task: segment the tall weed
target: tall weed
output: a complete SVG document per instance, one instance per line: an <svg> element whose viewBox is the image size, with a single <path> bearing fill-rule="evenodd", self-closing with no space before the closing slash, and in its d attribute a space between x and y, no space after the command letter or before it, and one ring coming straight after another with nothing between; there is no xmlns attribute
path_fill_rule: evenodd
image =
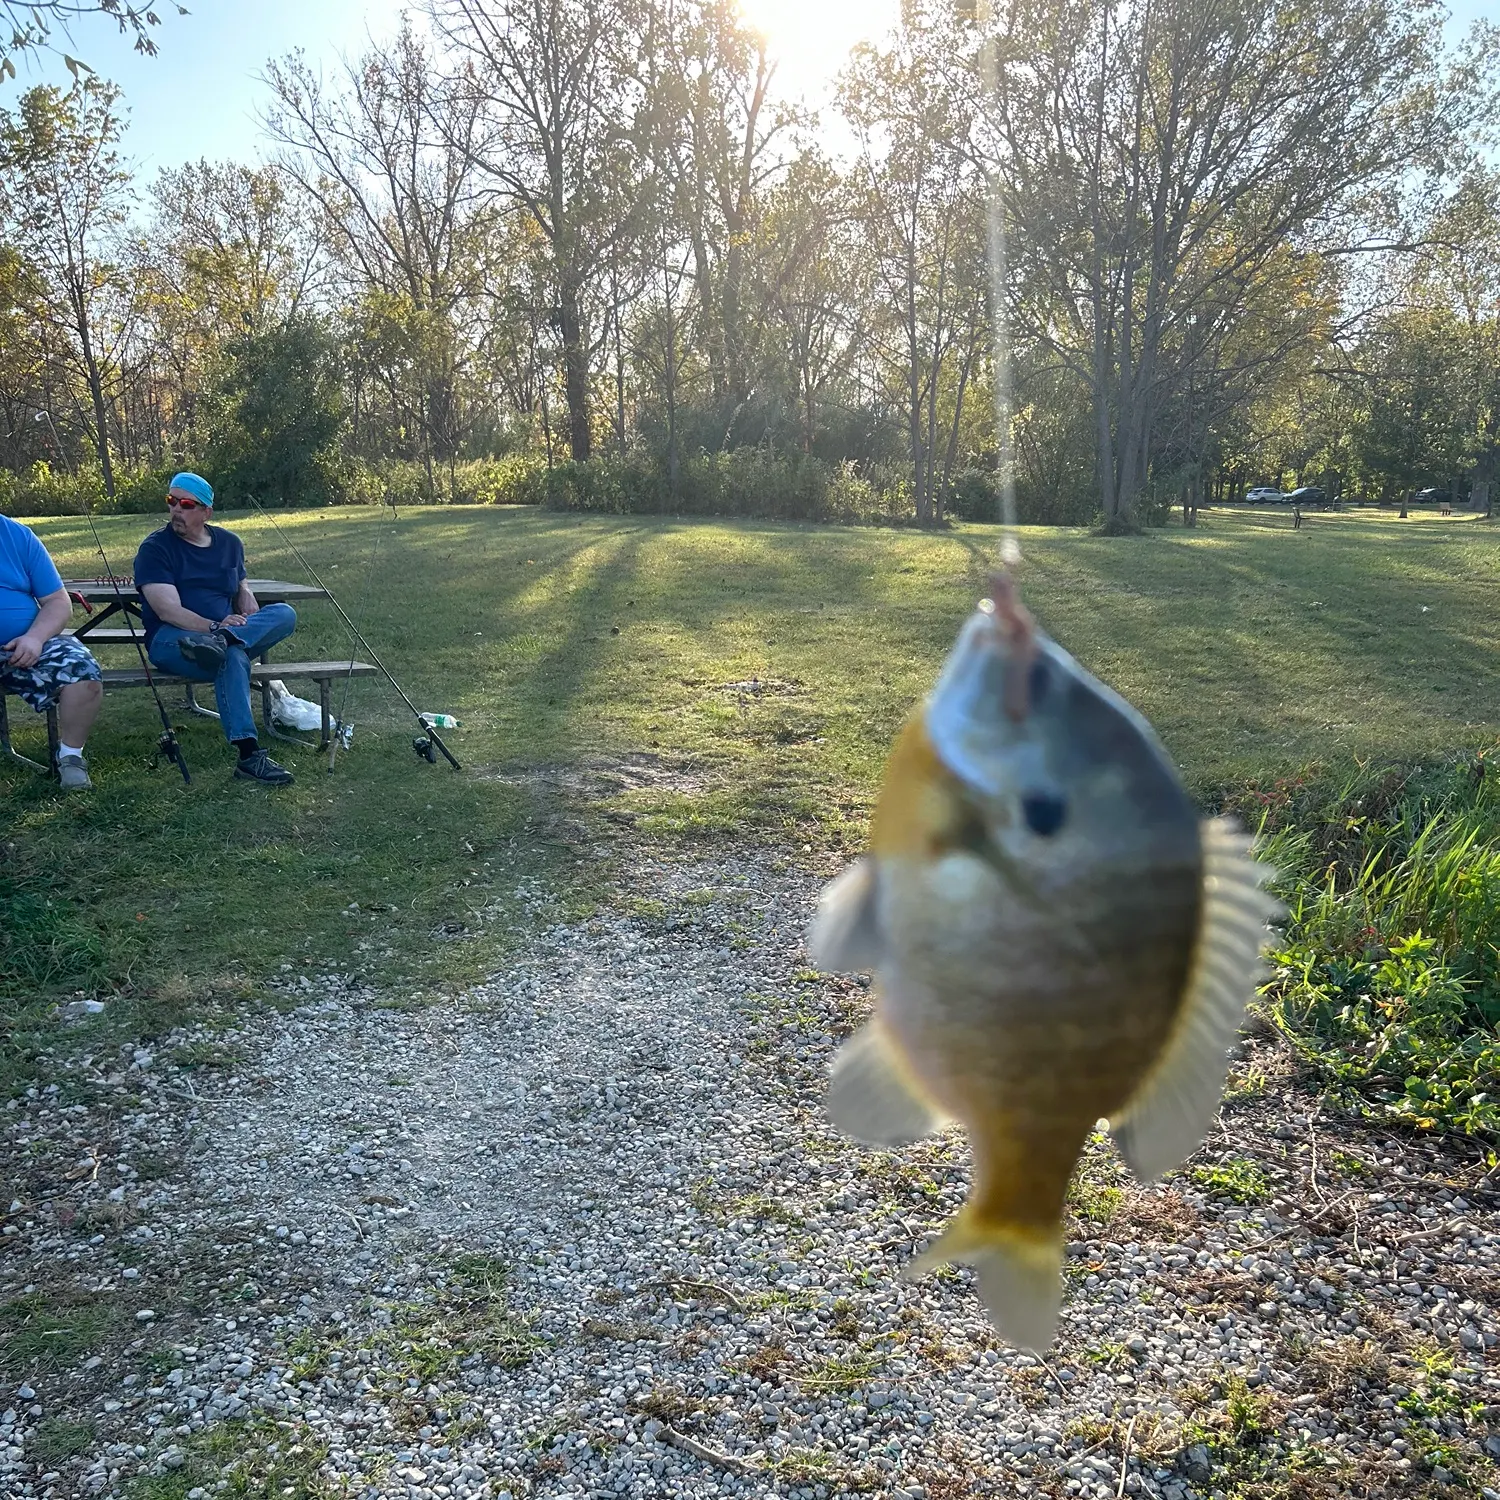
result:
<svg viewBox="0 0 1500 1500"><path fill-rule="evenodd" d="M1281 893L1289 912L1284 938L1272 956L1276 976L1267 991L1272 1018L1307 1058L1360 1110L1422 1128L1500 1136L1500 882L1500 777L1483 757L1460 764L1355 781L1327 800L1266 815L1266 857L1282 871Z"/></svg>

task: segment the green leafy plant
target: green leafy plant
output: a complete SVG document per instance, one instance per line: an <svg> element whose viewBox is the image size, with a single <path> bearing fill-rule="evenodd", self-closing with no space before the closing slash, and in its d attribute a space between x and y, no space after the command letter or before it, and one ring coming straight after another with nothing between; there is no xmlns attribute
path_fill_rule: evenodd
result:
<svg viewBox="0 0 1500 1500"><path fill-rule="evenodd" d="M1192 1181L1214 1194L1240 1204L1250 1204L1266 1200L1270 1195L1270 1184L1262 1167L1252 1159L1231 1157L1209 1166L1192 1168L1189 1174Z"/></svg>
<svg viewBox="0 0 1500 1500"><path fill-rule="evenodd" d="M1292 808L1267 841L1267 857L1282 870L1288 917L1285 938L1272 954L1276 977L1269 989L1271 1018L1346 1101L1365 1113L1423 1128L1477 1135L1500 1135L1500 1102L1495 1093L1500 1063L1500 788L1483 757L1400 778L1353 784L1322 806Z"/></svg>

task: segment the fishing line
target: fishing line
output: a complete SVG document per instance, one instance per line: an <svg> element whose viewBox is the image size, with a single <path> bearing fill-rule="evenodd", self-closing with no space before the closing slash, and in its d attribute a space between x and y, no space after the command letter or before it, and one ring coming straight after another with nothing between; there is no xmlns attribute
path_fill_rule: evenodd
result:
<svg viewBox="0 0 1500 1500"><path fill-rule="evenodd" d="M987 173L988 253L993 344L994 397L999 455L999 470L1001 535L999 553L1002 569L1013 569L1021 560L1015 497L1013 441L1013 376L1008 304L1008 254L1000 171L997 164ZM992 97L998 93L997 39L992 35L985 40L980 58L984 89ZM980 14L984 20L992 19L989 6L981 6Z"/></svg>
<svg viewBox="0 0 1500 1500"><path fill-rule="evenodd" d="M387 680L422 727L423 735L413 746L419 755L430 761L434 760L431 751L434 746L456 771L462 768L427 719L416 707L378 656L334 595L295 544L260 502L250 495L249 502L273 527L279 537L332 605L357 645L367 653L371 661Z"/></svg>
<svg viewBox="0 0 1500 1500"><path fill-rule="evenodd" d="M347 722L346 715L348 698L353 679L353 662L351 653L350 671L345 676L344 687L335 729L330 738L328 771L332 773L335 767L337 744ZM361 603L361 620L368 610L384 527L377 529L370 564L366 574L365 585Z"/></svg>

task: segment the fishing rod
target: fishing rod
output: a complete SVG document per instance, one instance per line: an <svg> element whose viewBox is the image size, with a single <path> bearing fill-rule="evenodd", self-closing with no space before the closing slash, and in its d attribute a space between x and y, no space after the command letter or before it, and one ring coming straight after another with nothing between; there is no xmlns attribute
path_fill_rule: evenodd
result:
<svg viewBox="0 0 1500 1500"><path fill-rule="evenodd" d="M91 513L85 509L85 515L113 590L119 611L125 620L160 717L164 732L158 738L156 752L150 763L153 770L163 756L180 771L185 784L192 784L189 768L152 672L147 652L137 631L114 571Z"/></svg>
<svg viewBox="0 0 1500 1500"><path fill-rule="evenodd" d="M365 618L368 608L371 585L375 577L383 529L376 530L370 565L365 576L365 589L361 601L361 618ZM349 695L353 680L353 662L351 658L350 669L346 674L337 720L341 733L348 725L348 733L353 733L347 715ZM334 770L340 735L336 734L330 738L328 770L331 775ZM425 750L418 748L414 739L414 749L425 758L431 759L430 739Z"/></svg>
<svg viewBox="0 0 1500 1500"><path fill-rule="evenodd" d="M334 595L294 543L260 502L251 495L250 504L271 524L281 539L332 605L355 641L369 656L373 663L389 682L425 733L413 740L413 750L422 758L435 764L434 746L457 772L461 767L428 720L416 707L378 656Z"/></svg>

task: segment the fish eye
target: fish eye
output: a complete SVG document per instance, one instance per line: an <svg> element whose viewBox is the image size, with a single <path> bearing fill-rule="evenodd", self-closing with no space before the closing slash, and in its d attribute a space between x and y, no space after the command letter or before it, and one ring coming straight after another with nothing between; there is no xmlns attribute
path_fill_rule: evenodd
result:
<svg viewBox="0 0 1500 1500"><path fill-rule="evenodd" d="M1047 793L1030 793L1021 798L1021 807L1024 820L1029 830L1040 837L1047 838L1056 834L1066 821L1067 803L1062 797Z"/></svg>
<svg viewBox="0 0 1500 1500"><path fill-rule="evenodd" d="M1034 704L1040 702L1046 695L1050 682L1050 676L1047 663L1039 657L1033 663L1030 669L1028 681L1028 694L1030 702Z"/></svg>

